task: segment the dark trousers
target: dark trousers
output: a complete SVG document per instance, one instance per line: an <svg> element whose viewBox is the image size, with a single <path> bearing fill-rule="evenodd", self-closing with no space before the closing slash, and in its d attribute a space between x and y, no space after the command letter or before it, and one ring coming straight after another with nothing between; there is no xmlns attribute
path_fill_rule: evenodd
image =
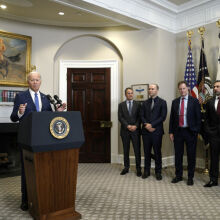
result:
<svg viewBox="0 0 220 220"><path fill-rule="evenodd" d="M210 164L211 162L210 167L210 180L215 181L213 182L218 182L219 168L219 162L220 146L220 141L219 136L217 140L217 138L211 138L210 143L211 159Z"/></svg>
<svg viewBox="0 0 220 220"><path fill-rule="evenodd" d="M123 145L124 159L124 167L128 169L129 169L130 165L129 153L130 151L130 141L132 141L135 157L136 165L136 169L140 169L141 167L141 161L140 144L140 137L139 133L135 132L131 132L129 131L127 132L126 132L122 135L121 136Z"/></svg>
<svg viewBox="0 0 220 220"><path fill-rule="evenodd" d="M24 165L23 154L21 149L21 187L22 199L22 203L25 202L25 203L28 202L27 193L26 179Z"/></svg>
<svg viewBox="0 0 220 220"><path fill-rule="evenodd" d="M197 134L196 134L188 129L190 128L179 128L177 132L174 135L174 140L175 158L175 162L176 176L178 177L182 177L183 173L183 161L184 147L184 143L186 143L187 158L188 166L188 178L193 178L194 176L195 167L196 161L196 152L197 138Z"/></svg>
<svg viewBox="0 0 220 220"><path fill-rule="evenodd" d="M151 163L151 156L152 146L153 148L155 160L155 173L161 173L162 167L162 156L161 152L162 140L162 135L156 135L152 133L148 133L150 134L144 134L142 135L144 147L144 151L145 161L144 159L145 166L144 171L150 173Z"/></svg>

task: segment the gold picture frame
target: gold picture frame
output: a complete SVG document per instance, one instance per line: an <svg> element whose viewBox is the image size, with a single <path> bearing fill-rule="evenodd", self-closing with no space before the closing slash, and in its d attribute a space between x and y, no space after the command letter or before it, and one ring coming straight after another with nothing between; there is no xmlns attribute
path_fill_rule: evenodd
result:
<svg viewBox="0 0 220 220"><path fill-rule="evenodd" d="M24 87L28 86L27 81L27 75L30 71L31 67L30 61L31 63L31 49L32 37L28 36L1 31L0 32L0 85L9 86L24 86Z"/></svg>

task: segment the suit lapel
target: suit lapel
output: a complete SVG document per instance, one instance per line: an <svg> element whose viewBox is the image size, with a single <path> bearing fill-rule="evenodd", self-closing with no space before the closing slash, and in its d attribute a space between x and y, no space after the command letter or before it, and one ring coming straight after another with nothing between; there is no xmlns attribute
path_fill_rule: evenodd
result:
<svg viewBox="0 0 220 220"><path fill-rule="evenodd" d="M210 103L211 101L211 107L214 113L215 112L216 114L215 105L215 101L216 97L215 96L211 99Z"/></svg>
<svg viewBox="0 0 220 220"><path fill-rule="evenodd" d="M125 101L122 103L124 111L127 115L128 117L129 115L129 114L126 101Z"/></svg>
<svg viewBox="0 0 220 220"><path fill-rule="evenodd" d="M154 111L157 107L159 103L159 98L157 96L154 100L154 105L152 111L151 108L151 104L149 105L150 107L150 111L153 112L154 112Z"/></svg>
<svg viewBox="0 0 220 220"><path fill-rule="evenodd" d="M189 114L192 102L191 97L192 96L188 96L187 110L187 117Z"/></svg>
<svg viewBox="0 0 220 220"><path fill-rule="evenodd" d="M27 104L28 102L31 106L31 110L32 109L36 111L36 107L34 103L30 93L28 89L26 94Z"/></svg>
<svg viewBox="0 0 220 220"><path fill-rule="evenodd" d="M134 115L134 111L135 113L137 106L137 104L134 100L133 102L132 111L132 115Z"/></svg>
<svg viewBox="0 0 220 220"><path fill-rule="evenodd" d="M41 101L42 105L42 107L41 111L43 111L46 103L45 102L45 97L46 99L45 95L40 92Z"/></svg>
<svg viewBox="0 0 220 220"><path fill-rule="evenodd" d="M180 102L180 98L181 97L177 98L175 105L176 111L177 109L177 114L179 115Z"/></svg>

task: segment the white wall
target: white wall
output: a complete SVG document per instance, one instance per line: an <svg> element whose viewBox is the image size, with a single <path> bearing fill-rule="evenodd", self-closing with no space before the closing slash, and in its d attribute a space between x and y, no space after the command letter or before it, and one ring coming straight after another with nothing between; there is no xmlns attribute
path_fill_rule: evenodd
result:
<svg viewBox="0 0 220 220"><path fill-rule="evenodd" d="M128 86L135 84L139 84L155 82L159 84L160 88L160 96L167 100L169 106L175 95L176 74L175 70L176 56L176 40L175 35L158 29L146 30L138 30L121 28L109 29L77 29L54 27L30 24L1 19L0 24L1 30L25 35L32 36L32 64L36 65L38 70L42 75L43 82L41 88L42 92L51 94L58 93L58 67L60 59L71 59L79 60L83 59L90 60L116 59L120 62L121 86L121 97L123 97L123 90ZM165 128L166 135L164 136L163 149L163 155L166 156L172 155L172 145L168 138L168 118L165 124ZM78 38L80 35L97 35L103 39L87 36ZM122 152L121 143L119 147L119 152ZM123 59L120 58L119 51L122 55ZM113 43L109 44L105 39ZM117 47L118 51L113 46Z"/></svg>

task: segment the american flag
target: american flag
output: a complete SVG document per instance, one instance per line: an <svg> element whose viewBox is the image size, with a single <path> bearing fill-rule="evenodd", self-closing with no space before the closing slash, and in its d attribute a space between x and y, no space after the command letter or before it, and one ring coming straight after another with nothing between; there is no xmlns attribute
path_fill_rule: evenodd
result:
<svg viewBox="0 0 220 220"><path fill-rule="evenodd" d="M204 50L204 40L202 37L201 47L200 60L198 78L197 84L198 92L198 97L200 104L204 104L209 98L213 96L213 93L211 79L210 79L208 70L207 65L206 58Z"/></svg>
<svg viewBox="0 0 220 220"><path fill-rule="evenodd" d="M190 92L193 97L197 98L198 96L198 90L196 86L197 85L195 69L193 60L192 55L191 45L191 41L189 38L188 43L188 52L186 66L184 79L187 83L190 89Z"/></svg>

